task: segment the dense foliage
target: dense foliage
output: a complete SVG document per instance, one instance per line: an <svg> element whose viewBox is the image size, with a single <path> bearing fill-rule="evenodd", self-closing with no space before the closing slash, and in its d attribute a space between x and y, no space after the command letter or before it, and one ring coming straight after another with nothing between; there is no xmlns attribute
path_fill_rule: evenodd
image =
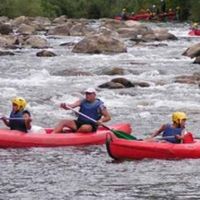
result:
<svg viewBox="0 0 200 200"><path fill-rule="evenodd" d="M77 1L71 0L0 0L0 15L5 16L11 17L16 17L21 15L30 16L41 16L54 17L62 15L65 15L71 18L82 18L80 17L89 18L93 18L112 17L120 13L123 8L126 8L129 13L133 12L137 13L138 11L142 10L150 9L155 4L159 9L161 5L161 0L75 0ZM180 7L180 20L187 20L200 21L200 0L165 0L166 4L166 10L171 9L175 10L178 7Z"/></svg>

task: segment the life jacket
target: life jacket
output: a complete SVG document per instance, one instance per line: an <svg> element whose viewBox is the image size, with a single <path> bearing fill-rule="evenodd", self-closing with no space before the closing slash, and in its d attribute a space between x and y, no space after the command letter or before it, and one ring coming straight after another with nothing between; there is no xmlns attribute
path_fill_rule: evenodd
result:
<svg viewBox="0 0 200 200"><path fill-rule="evenodd" d="M19 111L15 112L12 111L10 114L10 118L11 118L9 121L9 126L11 130L18 130L23 132L27 132L27 129L23 118L23 111Z"/></svg>
<svg viewBox="0 0 200 200"><path fill-rule="evenodd" d="M177 135L181 135L182 131L184 128L175 128L173 127L169 124L167 124L165 130L163 132L162 136L164 139L165 140L171 143L180 143L180 140L175 137Z"/></svg>
<svg viewBox="0 0 200 200"><path fill-rule="evenodd" d="M97 99L93 102L90 102L85 99L81 101L80 108L79 112L80 112L95 120L99 120L100 119L102 115L101 112L101 108L100 108L103 104L103 102L101 100ZM78 116L78 121L80 121L82 123L90 123L95 124L95 123L85 117L81 115Z"/></svg>

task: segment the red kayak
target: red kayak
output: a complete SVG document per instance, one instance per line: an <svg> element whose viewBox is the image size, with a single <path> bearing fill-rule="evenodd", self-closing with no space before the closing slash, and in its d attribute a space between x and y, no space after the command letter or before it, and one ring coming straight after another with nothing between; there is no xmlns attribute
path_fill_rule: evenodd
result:
<svg viewBox="0 0 200 200"><path fill-rule="evenodd" d="M106 139L106 135L112 132L106 128L100 127L96 132L92 133L74 133L70 132L57 134L51 134L52 129L45 129L46 133L25 133L18 131L14 131L2 129L0 129L0 148L14 148L35 147L50 147L69 146L86 145L90 145L105 144ZM118 124L108 127L111 128L117 131L117 130L122 131L128 134L132 133L131 132L131 128L130 124L126 123L120 123L122 124Z"/></svg>
<svg viewBox="0 0 200 200"><path fill-rule="evenodd" d="M200 36L200 29L192 29L188 34L192 36Z"/></svg>
<svg viewBox="0 0 200 200"><path fill-rule="evenodd" d="M118 138L114 135L110 134L107 140L106 144L108 153L113 159L123 160L146 159L144 158L153 159L196 159L200 158L200 140L196 139L187 143L176 144L165 142L153 142L134 140L129 140Z"/></svg>

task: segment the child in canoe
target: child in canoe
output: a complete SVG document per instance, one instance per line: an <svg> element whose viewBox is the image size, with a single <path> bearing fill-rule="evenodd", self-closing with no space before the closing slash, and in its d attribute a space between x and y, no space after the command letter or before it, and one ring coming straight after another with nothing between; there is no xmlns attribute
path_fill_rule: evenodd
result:
<svg viewBox="0 0 200 200"><path fill-rule="evenodd" d="M1 119L4 123L7 126L12 130L18 130L22 132L29 133L46 133L46 132L42 127L34 125L31 125L32 120L31 115L31 113L27 110L25 110L27 103L25 99L21 97L17 97L13 99L12 100L12 110L9 118L5 117L1 117Z"/></svg>
<svg viewBox="0 0 200 200"><path fill-rule="evenodd" d="M45 134L46 133L45 129L41 127L36 125L31 125L31 123L28 131L28 133L36 133L37 135L37 133L41 134ZM28 110L24 110L26 111L23 111L23 117L25 121L31 119L31 115L29 111Z"/></svg>
<svg viewBox="0 0 200 200"><path fill-rule="evenodd" d="M21 97L17 97L11 100L12 104L12 110L10 114L9 118L5 117L1 117L1 119L4 123L7 126L12 130L18 130L24 132L28 132L28 131L31 127L31 122L32 120L30 116L25 118L24 117L24 112L28 112L30 114L29 112L25 110L27 103L25 99Z"/></svg>
<svg viewBox="0 0 200 200"><path fill-rule="evenodd" d="M165 124L161 126L158 130L151 134L150 138L146 139L150 141L155 139L153 138L157 136L161 133L162 133L162 140L165 141L172 143L181 143L184 138L186 132L185 127L185 125L187 118L186 114L183 112L174 112L172 115L172 124Z"/></svg>

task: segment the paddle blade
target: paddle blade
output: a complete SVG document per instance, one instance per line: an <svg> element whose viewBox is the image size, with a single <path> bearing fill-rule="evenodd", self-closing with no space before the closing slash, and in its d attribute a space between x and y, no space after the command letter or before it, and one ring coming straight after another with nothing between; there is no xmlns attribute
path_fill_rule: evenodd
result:
<svg viewBox="0 0 200 200"><path fill-rule="evenodd" d="M122 131L118 130L112 130L114 129L110 130L119 138L130 140L136 140L138 139L134 136L128 134Z"/></svg>

